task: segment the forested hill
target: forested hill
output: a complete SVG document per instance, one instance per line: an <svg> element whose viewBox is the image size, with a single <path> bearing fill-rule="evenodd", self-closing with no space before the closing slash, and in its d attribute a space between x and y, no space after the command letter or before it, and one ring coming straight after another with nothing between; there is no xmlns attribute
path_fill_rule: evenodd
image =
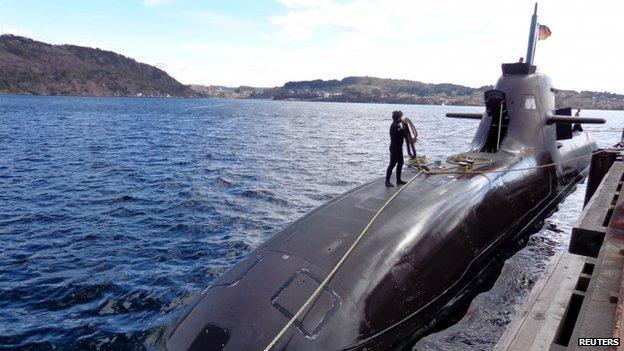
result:
<svg viewBox="0 0 624 351"><path fill-rule="evenodd" d="M416 81L378 78L370 77L348 77L341 80L325 80L297 81L289 82L280 87L270 88L256 88L245 86L234 88L215 86L192 86L196 91L203 96L233 98L255 98L285 100L386 103L467 105L483 106L483 92L494 87L486 86L475 88L454 84L432 84ZM602 92L560 90L556 92L557 106L576 107L586 109L611 109L624 110L624 95Z"/></svg>
<svg viewBox="0 0 624 351"><path fill-rule="evenodd" d="M418 81L376 78L372 77L347 77L341 80L321 80L289 82L282 87L265 91L263 95L271 95L278 99L288 99L301 97L312 100L316 94L322 100L332 101L397 103L416 104L447 104L466 105L481 104L483 92L492 88L488 86L474 88L453 84L431 84Z"/></svg>
<svg viewBox="0 0 624 351"><path fill-rule="evenodd" d="M493 86L475 88L454 84L433 84L416 81L367 77L349 77L339 80L291 81L280 87L268 88L207 86L195 85L191 87L180 83L160 69L110 51L72 45L53 45L14 35L0 35L0 93L52 95L105 96L156 96L245 98L260 99L347 102L380 103L471 105L483 106L483 93ZM575 107L586 109L613 109L624 110L624 95L602 92L561 90L556 93L557 106Z"/></svg>
<svg viewBox="0 0 624 351"><path fill-rule="evenodd" d="M191 97L197 95L193 90L177 81L162 70L110 51L71 45L53 45L14 35L0 35L0 93L55 95L102 96L170 96Z"/></svg>

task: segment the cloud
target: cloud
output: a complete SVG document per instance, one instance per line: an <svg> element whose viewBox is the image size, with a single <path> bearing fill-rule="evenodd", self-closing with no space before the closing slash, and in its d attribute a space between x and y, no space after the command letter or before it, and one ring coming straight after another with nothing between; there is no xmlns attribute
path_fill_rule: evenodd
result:
<svg viewBox="0 0 624 351"><path fill-rule="evenodd" d="M476 2L461 0L438 0L434 3L409 0L357 0L348 2L333 0L277 0L282 6L282 11L267 19L274 29L270 36L269 43L290 53L306 51L307 57L301 57L303 64L282 61L280 74L286 81L306 76L310 78L332 76L338 78L352 74L366 74L386 77L414 79L430 82L451 82L475 86L493 84L499 75L501 62L512 62L525 55L528 27L535 0L507 2L484 0ZM618 61L624 54L624 48L616 44L624 34L618 17L624 10L624 4L607 0L595 0L590 7L584 0L570 0L563 3L552 1L539 2L539 21L552 29L553 34L548 40L540 42L537 50L536 61L539 70L550 75L558 88L623 91L619 83L624 79L624 72Z"/></svg>
<svg viewBox="0 0 624 351"><path fill-rule="evenodd" d="M325 6L332 3L334 0L278 0L278 2L287 7L292 8L317 8Z"/></svg>
<svg viewBox="0 0 624 351"><path fill-rule="evenodd" d="M144 0L143 2L145 6L152 7L166 5L173 1L171 0Z"/></svg>
<svg viewBox="0 0 624 351"><path fill-rule="evenodd" d="M456 83L475 87L495 83L500 74L500 63L513 62L525 54L528 28L534 0L520 0L504 3L504 12L496 0L481 0L477 3L457 0L439 0L425 3L403 0L364 0L345 3L332 0L280 0L281 8L264 23L268 28L253 22L245 24L242 19L211 11L188 14L179 18L222 29L223 35L198 36L159 41L158 45L129 43L123 47L115 41L115 47L108 47L147 63L165 62L168 72L184 83L228 85L278 86L293 80L338 79L352 75L367 75L387 78L408 79L434 83ZM581 0L568 0L565 5L552 1L540 3L540 22L549 26L554 33L548 40L539 42L536 57L537 68L551 77L556 88L567 89L624 92L621 83L624 79L623 67L618 61L624 54L624 47L617 45L624 33L618 17L624 11L624 5L606 0L595 0L590 8ZM238 28L236 33L224 30Z"/></svg>
<svg viewBox="0 0 624 351"><path fill-rule="evenodd" d="M398 40L415 36L437 34L441 32L458 31L466 31L466 26L460 27L458 23L465 24L467 15L475 5L466 5L466 1L448 0L438 0L437 5L424 6L422 3L409 0L363 0L346 3L330 0L279 0L288 9L287 13L270 17L269 22L279 29L276 38L286 41L304 41L312 38L314 34L326 29L332 29L344 32L359 32L377 39L388 38ZM496 2L492 0L484 0L481 5L486 6L493 6ZM484 26L477 22L477 27Z"/></svg>
<svg viewBox="0 0 624 351"><path fill-rule="evenodd" d="M182 17L186 19L206 25L211 27L229 31L245 29L248 26L246 22L236 17L227 15L221 13L210 11L182 11Z"/></svg>
<svg viewBox="0 0 624 351"><path fill-rule="evenodd" d="M378 45L374 47L369 46L368 38L353 33L344 37L345 42L327 51L313 46L293 47L266 46L260 44L243 46L219 42L186 44L178 48L179 52L185 52L185 56L194 59L168 65L172 74L185 83L216 84L235 86L241 85L272 86L281 85L287 81L319 79L334 79L352 75L367 75L380 77L412 79L428 82L465 82L469 79L481 80L480 74L486 77L485 83L490 83L497 78L499 64L492 66L490 72L474 71L461 72L461 65L451 65L445 68L446 61L427 55L423 55L417 47L407 47L398 51L393 45ZM466 42L462 46L448 47L440 46L436 48L439 54L452 58L456 50L469 50L476 42ZM440 61L441 68L447 72L441 75L439 70L431 67L431 59Z"/></svg>

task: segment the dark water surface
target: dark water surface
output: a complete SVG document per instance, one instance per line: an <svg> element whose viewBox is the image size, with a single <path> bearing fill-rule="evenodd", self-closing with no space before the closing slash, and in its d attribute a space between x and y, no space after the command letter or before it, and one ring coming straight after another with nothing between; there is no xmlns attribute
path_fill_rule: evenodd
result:
<svg viewBox="0 0 624 351"><path fill-rule="evenodd" d="M422 140L419 149L431 159L465 150L478 123L442 117L447 110L482 111L475 107L408 106L199 99L194 100L0 96L0 350L82 350L143 349L153 345L155 337L188 301L234 263L292 221L343 192L383 174L387 159L387 129L391 110L401 109L418 124ZM584 190L582 185L547 222L528 247L513 257L493 290L476 298L480 303L468 313L482 324L460 324L428 338L429 345L443 349L490 349L519 303L554 252L566 249L570 229L580 212ZM602 146L618 141L624 112L594 112L609 119L608 125L591 128Z"/></svg>

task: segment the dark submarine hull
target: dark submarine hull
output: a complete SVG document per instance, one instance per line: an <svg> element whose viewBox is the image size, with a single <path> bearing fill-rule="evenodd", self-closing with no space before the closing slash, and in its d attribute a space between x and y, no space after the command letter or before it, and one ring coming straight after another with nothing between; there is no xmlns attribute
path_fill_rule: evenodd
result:
<svg viewBox="0 0 624 351"><path fill-rule="evenodd" d="M382 211L307 312L289 328L272 349L277 350L384 350L397 345L426 330L464 295L471 284L504 252L554 209L557 205L586 175L591 153L596 150L596 145L586 133L580 133L570 139L557 141L555 127L544 124L549 111L554 111L554 95L545 94L538 99L536 111L522 111L521 101L526 94L551 88L548 78L534 73L501 77L495 88L506 92L511 122L504 141L497 152L482 152L494 120L486 110L467 156L491 158L492 163L478 168L479 173L424 174L412 170L405 173L407 179L414 178ZM165 348L169 350L264 350L338 263L366 226L398 188L385 188L383 178L352 190L313 211L278 233L215 281L163 334Z"/></svg>

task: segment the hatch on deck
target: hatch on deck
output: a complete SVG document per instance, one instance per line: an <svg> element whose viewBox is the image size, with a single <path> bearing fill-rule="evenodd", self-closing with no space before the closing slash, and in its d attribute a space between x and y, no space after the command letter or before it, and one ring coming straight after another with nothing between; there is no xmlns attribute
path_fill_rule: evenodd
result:
<svg viewBox="0 0 624 351"><path fill-rule="evenodd" d="M504 92L499 90L490 90L485 92L485 99L486 111L491 120L491 123L485 140L480 150L480 152L494 153L498 151L506 136L509 123L509 116L506 104L506 97Z"/></svg>

